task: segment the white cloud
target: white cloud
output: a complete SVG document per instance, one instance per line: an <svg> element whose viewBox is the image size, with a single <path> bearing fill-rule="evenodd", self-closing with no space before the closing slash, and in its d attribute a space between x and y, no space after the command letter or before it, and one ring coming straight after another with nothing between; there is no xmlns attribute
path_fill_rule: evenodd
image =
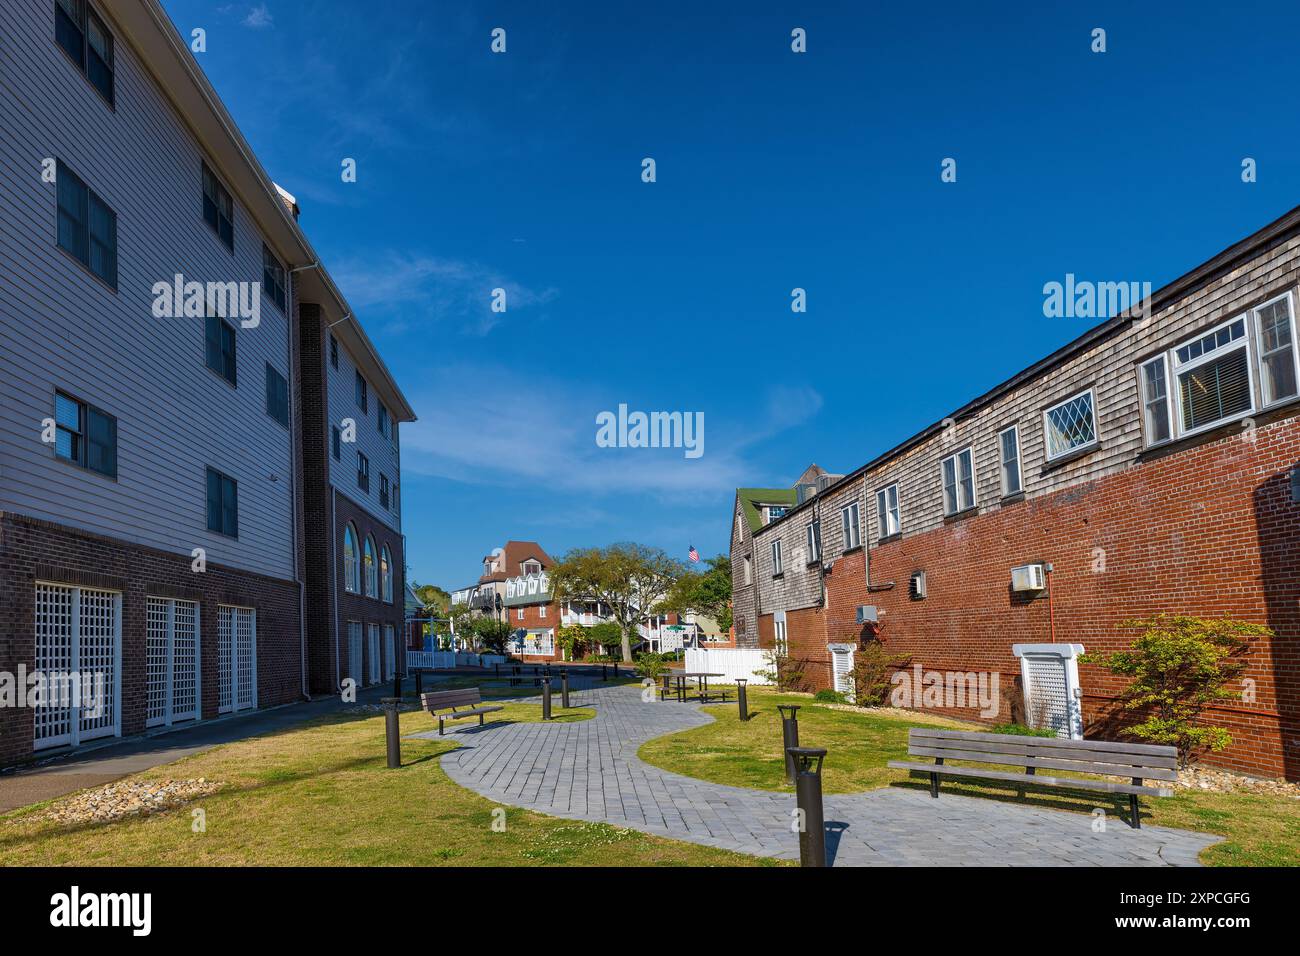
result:
<svg viewBox="0 0 1300 956"><path fill-rule="evenodd" d="M377 308L397 310L416 318L460 322L462 331L476 335L485 335L516 311L547 303L557 296L556 289L533 290L484 265L457 259L386 252L370 259L346 261L331 270L349 303L356 309ZM505 289L506 313L492 312L493 289Z"/></svg>
<svg viewBox="0 0 1300 956"><path fill-rule="evenodd" d="M242 22L244 26L254 29L262 29L272 27L274 22L273 17L265 3L258 6L251 8L245 17Z"/></svg>
<svg viewBox="0 0 1300 956"><path fill-rule="evenodd" d="M767 416L748 414L732 422L706 412L704 456L688 461L682 449L598 448L595 443L597 412L617 406L591 389L531 372L525 379L503 368L464 364L435 370L427 380L436 383L412 394L419 421L402 427L403 469L409 472L471 483L603 495L649 494L676 501L699 498L760 480L759 469L744 455L746 449L806 420L821 406L820 396L810 389L798 390L802 400L796 409L777 388L766 395ZM680 396L659 407L683 412ZM796 410L807 416L796 420Z"/></svg>

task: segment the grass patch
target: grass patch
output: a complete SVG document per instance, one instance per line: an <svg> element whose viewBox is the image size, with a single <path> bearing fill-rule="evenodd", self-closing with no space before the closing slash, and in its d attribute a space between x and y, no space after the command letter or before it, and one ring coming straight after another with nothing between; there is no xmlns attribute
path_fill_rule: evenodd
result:
<svg viewBox="0 0 1300 956"><path fill-rule="evenodd" d="M0 815L0 864L14 866L55 865L177 866L330 865L528 866L562 864L581 866L651 866L770 865L776 862L666 839L601 824L574 823L507 806L504 832L493 832L495 804L451 782L435 759L459 746L454 735L432 740L402 740L402 769L386 769L383 715L337 714L291 730L228 744L137 775L134 779L205 778L227 784L222 790L190 805L149 817L70 826L43 818L50 802ZM539 720L538 705L507 704L504 711L489 716L487 734L494 722ZM402 714L403 734L436 730L436 723L423 711ZM205 810L207 832L192 832L192 809ZM590 709L559 713L560 720L590 719Z"/></svg>
<svg viewBox="0 0 1300 956"><path fill-rule="evenodd" d="M974 725L935 716L877 710L847 710L818 705L807 695L783 695L761 687L748 689L751 721L741 724L735 704L706 706L716 723L651 740L639 748L641 758L656 766L707 781L777 791L793 790L785 784L779 704L798 704L801 745L827 748L822 787L826 793L856 792L891 785L927 787L927 777L887 768L888 760L924 759L907 757L907 728L920 725L985 730ZM1210 865L1300 866L1300 800L1281 796L1178 790L1173 798L1142 798L1143 824L1183 828L1226 836L1226 841L1202 851L1201 861ZM1088 813L1098 806L1106 810L1115 826L1127 826L1127 798L1052 788L1022 788L1013 783L949 779L943 781L943 792Z"/></svg>

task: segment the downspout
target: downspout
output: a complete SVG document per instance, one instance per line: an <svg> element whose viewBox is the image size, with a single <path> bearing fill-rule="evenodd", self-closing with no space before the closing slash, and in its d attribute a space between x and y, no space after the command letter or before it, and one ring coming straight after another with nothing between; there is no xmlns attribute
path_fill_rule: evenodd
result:
<svg viewBox="0 0 1300 956"><path fill-rule="evenodd" d="M1053 565L1049 562L1045 564L1045 573L1047 585L1048 597L1049 619L1049 634L1051 643L1056 643L1056 637L1054 617L1054 606L1052 581Z"/></svg>

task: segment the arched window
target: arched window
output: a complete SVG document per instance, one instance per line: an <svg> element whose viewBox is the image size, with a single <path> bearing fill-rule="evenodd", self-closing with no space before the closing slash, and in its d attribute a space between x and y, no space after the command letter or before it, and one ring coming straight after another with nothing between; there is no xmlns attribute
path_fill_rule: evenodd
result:
<svg viewBox="0 0 1300 956"><path fill-rule="evenodd" d="M363 565L366 597L378 597L376 574L376 557L374 541L371 537L367 536L364 548Z"/></svg>
<svg viewBox="0 0 1300 956"><path fill-rule="evenodd" d="M343 554L344 566L344 582L346 591L354 593L360 593L360 586L357 537L352 525L348 525L345 529Z"/></svg>
<svg viewBox="0 0 1300 956"><path fill-rule="evenodd" d="M391 554L388 546L384 545L381 552L380 565L381 592L384 602L393 603L393 587Z"/></svg>

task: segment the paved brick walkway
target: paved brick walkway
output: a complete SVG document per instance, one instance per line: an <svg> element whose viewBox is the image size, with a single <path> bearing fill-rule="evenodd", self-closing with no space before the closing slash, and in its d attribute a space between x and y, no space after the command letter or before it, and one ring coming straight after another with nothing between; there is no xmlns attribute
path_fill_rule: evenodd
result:
<svg viewBox="0 0 1300 956"><path fill-rule="evenodd" d="M442 757L441 765L454 781L500 804L522 807L562 818L599 821L666 837L758 855L797 860L798 836L791 829L794 796L708 783L652 767L635 756L639 746L649 739L713 721L694 704L642 702L638 687L598 688L584 692L582 703L597 707L595 719L569 724L516 723L466 727L446 734L460 746ZM1094 832L1089 814L1027 807L1005 801L946 795L935 801L922 789L890 787L864 793L825 797L828 855L834 865L1033 865L1110 866L1195 865L1198 851L1220 839L1211 835L1151 826L1135 831L1111 814L1105 833Z"/></svg>

